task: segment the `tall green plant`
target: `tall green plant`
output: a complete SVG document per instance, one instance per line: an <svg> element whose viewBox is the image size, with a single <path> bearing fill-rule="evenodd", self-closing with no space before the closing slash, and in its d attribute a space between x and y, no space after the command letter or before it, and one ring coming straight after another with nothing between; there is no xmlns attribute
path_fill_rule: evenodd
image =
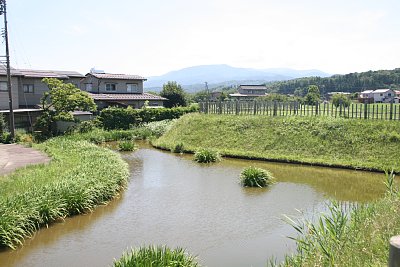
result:
<svg viewBox="0 0 400 267"><path fill-rule="evenodd" d="M171 249L165 246L151 246L147 247L142 247L135 249L133 249L129 252L125 252L122 257L118 260L114 261L114 267L177 267L196 267L200 266L196 261L196 257L187 254L185 250L181 248Z"/></svg>
<svg viewBox="0 0 400 267"><path fill-rule="evenodd" d="M194 159L197 162L202 163L206 163L217 162L221 160L221 156L220 156L219 152L213 150L207 149L202 149L195 152Z"/></svg>
<svg viewBox="0 0 400 267"><path fill-rule="evenodd" d="M241 173L240 176L240 182L242 186L249 187L265 187L271 184L273 180L273 175L268 171L261 168L250 166L251 167L244 168Z"/></svg>

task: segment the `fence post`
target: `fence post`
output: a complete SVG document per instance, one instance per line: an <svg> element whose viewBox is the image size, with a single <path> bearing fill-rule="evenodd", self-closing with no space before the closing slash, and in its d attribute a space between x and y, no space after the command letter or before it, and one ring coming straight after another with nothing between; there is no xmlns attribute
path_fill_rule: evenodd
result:
<svg viewBox="0 0 400 267"><path fill-rule="evenodd" d="M390 109L389 120L392 120L393 118L393 99L390 104Z"/></svg>
<svg viewBox="0 0 400 267"><path fill-rule="evenodd" d="M219 101L218 105L219 104L218 110L219 108L219 114L222 114L222 101Z"/></svg>
<svg viewBox="0 0 400 267"><path fill-rule="evenodd" d="M276 100L272 103L274 103L273 108L273 116L277 116L277 101Z"/></svg>
<svg viewBox="0 0 400 267"><path fill-rule="evenodd" d="M367 102L364 102L364 119L367 119Z"/></svg>
<svg viewBox="0 0 400 267"><path fill-rule="evenodd" d="M391 238L389 244L390 242L389 261L389 267L400 267L400 234L399 236L395 236Z"/></svg>
<svg viewBox="0 0 400 267"><path fill-rule="evenodd" d="M239 113L239 100L236 100L235 105L236 111L236 115L240 114Z"/></svg>

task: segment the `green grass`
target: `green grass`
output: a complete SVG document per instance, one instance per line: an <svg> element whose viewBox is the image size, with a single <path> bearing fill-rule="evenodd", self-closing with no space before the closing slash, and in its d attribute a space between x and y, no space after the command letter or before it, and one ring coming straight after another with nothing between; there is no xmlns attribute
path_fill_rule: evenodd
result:
<svg viewBox="0 0 400 267"><path fill-rule="evenodd" d="M196 258L192 256L187 254L184 249L179 248L173 249L163 246L151 246L147 247L141 247L137 249L133 249L129 252L124 253L122 257L118 260L114 261L114 267L194 267L201 266L196 262Z"/></svg>
<svg viewBox="0 0 400 267"><path fill-rule="evenodd" d="M129 173L127 165L118 154L85 141L70 140L66 138L58 137L47 141L41 144L37 144L33 146L52 156L52 161L46 165L37 165L18 170L8 176L0 176L0 247L6 247L15 248L22 243L24 238L30 236L39 228L65 217L90 211L98 205L105 203L115 197L126 184Z"/></svg>
<svg viewBox="0 0 400 267"><path fill-rule="evenodd" d="M322 215L317 221L313 221L301 219L296 221L288 218L289 223L296 229L299 235L293 238L296 242L297 246L297 250L295 254L286 256L284 261L278 264L271 259L270 265L275 266L363 266L387 266L388 262L389 248L389 241L390 237L400 234L400 222L399 218L400 210L400 195L398 189L393 189L393 183L390 182L390 175L387 183L388 191L384 198L374 202L357 206L347 207L335 202L328 205L328 212Z"/></svg>
<svg viewBox="0 0 400 267"><path fill-rule="evenodd" d="M221 160L220 154L216 151L207 149L201 149L197 151L196 151L194 155L194 160L199 163L208 163L217 162Z"/></svg>
<svg viewBox="0 0 400 267"><path fill-rule="evenodd" d="M185 151L192 152L205 148L209 148L217 150L224 156L242 157L252 159L262 159L314 164L329 166L340 166L358 169L377 170L383 171L394 168L396 172L400 170L400 121L362 120L326 117L274 117L258 115L254 116L188 114L180 118L171 129L152 143L157 147L173 150L177 144L184 143Z"/></svg>
<svg viewBox="0 0 400 267"><path fill-rule="evenodd" d="M243 169L240 175L240 184L245 187L264 187L269 186L272 182L273 178L272 174L268 171L261 168L251 166Z"/></svg>

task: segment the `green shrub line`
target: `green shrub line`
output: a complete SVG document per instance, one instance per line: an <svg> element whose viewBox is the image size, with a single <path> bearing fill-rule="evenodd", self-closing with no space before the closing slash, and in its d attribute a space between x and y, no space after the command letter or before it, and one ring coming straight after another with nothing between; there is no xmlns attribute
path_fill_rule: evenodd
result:
<svg viewBox="0 0 400 267"><path fill-rule="evenodd" d="M193 153L204 148L211 148L219 151L222 156L238 158L301 164L382 172L394 168L395 172L400 172L400 122L394 121L364 120L354 120L341 118L319 117L271 117L259 115L251 116L187 114L176 121L173 127L158 139L151 142L154 147L173 151L177 144L183 144L185 152Z"/></svg>
<svg viewBox="0 0 400 267"><path fill-rule="evenodd" d="M39 228L49 224L65 217L90 211L98 205L106 203L115 197L126 186L129 175L128 166L117 153L82 140L73 140L63 137L57 137L40 144L33 144L34 147L48 154L52 159L50 163L45 165L36 165L17 170L10 175L0 177L0 247L8 247L13 249L22 244L24 238L30 236Z"/></svg>
<svg viewBox="0 0 400 267"><path fill-rule="evenodd" d="M122 108L112 107L104 109L100 112L99 119L103 125L106 130L119 129L129 129L144 123L152 122L156 121L169 120L176 119L187 113L195 112L199 110L197 105L193 105L189 107L161 108L146 108L140 109L126 108Z"/></svg>
<svg viewBox="0 0 400 267"><path fill-rule="evenodd" d="M181 248L171 249L165 246L149 246L147 247L141 247L133 249L129 252L125 252L120 259L114 261L113 267L165 267L169 266L174 267L200 267L196 260L196 257L188 254L185 250Z"/></svg>

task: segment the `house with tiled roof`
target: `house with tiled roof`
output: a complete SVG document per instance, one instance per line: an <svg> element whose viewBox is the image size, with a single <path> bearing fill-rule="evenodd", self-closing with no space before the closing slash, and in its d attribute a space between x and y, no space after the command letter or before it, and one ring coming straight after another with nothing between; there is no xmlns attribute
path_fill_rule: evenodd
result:
<svg viewBox="0 0 400 267"><path fill-rule="evenodd" d="M42 78L56 78L68 83L72 83L78 88L87 92L94 100L100 109L110 106L131 106L135 108L141 108L147 100L150 106L162 107L165 98L143 92L143 82L147 79L137 75L115 74L93 72L83 75L75 71L40 70L24 69L13 69L11 71L11 76L13 104L13 109L38 109L40 104L40 100L48 88L46 84L42 82ZM0 110L9 110L9 101L7 85L6 69L0 65Z"/></svg>
<svg viewBox="0 0 400 267"><path fill-rule="evenodd" d="M238 88L238 92L236 93L230 94L230 97L243 99L243 98L247 99L251 99L257 97L269 95L267 93L267 87L264 85L240 85Z"/></svg>
<svg viewBox="0 0 400 267"><path fill-rule="evenodd" d="M72 83L79 88L81 79L85 77L82 74L72 71L37 70L19 69L11 69L11 84L13 100L13 109L28 108L36 108L39 104L44 92L48 91L47 85L42 82L42 78L56 78L62 80L67 83ZM7 83L7 78L6 69L2 66L0 66L0 110L9 109Z"/></svg>
<svg viewBox="0 0 400 267"><path fill-rule="evenodd" d="M81 89L89 93L89 95L93 98L100 109L110 106L130 106L134 108L141 108L147 100L149 107L163 107L163 102L168 99L159 96L143 92L143 82L147 80L146 78L136 75L118 74L113 74L93 71L85 75L85 78L81 80Z"/></svg>

